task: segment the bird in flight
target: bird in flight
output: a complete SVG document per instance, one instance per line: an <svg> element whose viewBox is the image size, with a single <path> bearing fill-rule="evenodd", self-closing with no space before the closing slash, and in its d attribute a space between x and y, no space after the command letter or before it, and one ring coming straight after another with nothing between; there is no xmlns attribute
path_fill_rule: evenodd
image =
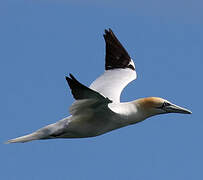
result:
<svg viewBox="0 0 203 180"><path fill-rule="evenodd" d="M70 106L69 111L71 115L53 124L48 125L30 134L6 141L9 143L26 142L36 140L62 138L79 138L92 137L100 135L116 129L140 122L152 116L161 114L174 113L191 114L192 112L186 109L176 105L162 98L156 97L150 97L138 99L130 102L120 102L120 96L122 91L127 84L136 79L137 76L134 63L127 52L115 35L111 29L105 31L104 37L106 45L105 72L99 77L88 87L79 82L71 73L69 77L66 77L67 82L76 101Z"/></svg>

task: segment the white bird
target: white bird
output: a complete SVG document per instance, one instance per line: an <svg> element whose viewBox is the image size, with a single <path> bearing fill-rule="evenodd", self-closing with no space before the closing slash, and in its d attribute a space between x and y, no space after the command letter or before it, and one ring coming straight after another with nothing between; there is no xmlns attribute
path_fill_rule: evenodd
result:
<svg viewBox="0 0 203 180"><path fill-rule="evenodd" d="M105 31L104 37L106 45L105 72L92 83L89 88L79 82L70 73L70 77L65 77L70 87L73 96L76 100L71 106L69 110L71 115L53 124L44 127L30 134L6 141L7 143L28 142L28 141L44 139L65 138L77 138L94 137L119 128L140 122L154 115L170 113L176 113L191 114L191 111L173 104L166 100L158 97L150 97L138 99L130 102L120 102L120 95L125 86L132 81L136 79L136 74L134 62L130 57L128 53L113 33L111 29Z"/></svg>

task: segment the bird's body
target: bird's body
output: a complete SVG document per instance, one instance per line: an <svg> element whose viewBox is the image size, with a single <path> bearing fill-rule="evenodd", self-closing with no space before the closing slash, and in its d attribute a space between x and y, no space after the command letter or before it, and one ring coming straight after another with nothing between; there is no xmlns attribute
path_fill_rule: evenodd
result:
<svg viewBox="0 0 203 180"><path fill-rule="evenodd" d="M53 124L44 127L29 135L23 136L15 139L15 141L24 141L24 142L37 139L43 139L64 138L81 138L92 137L100 135L113 130L139 122L145 119L142 113L138 113L138 110L136 106L136 101L132 102L120 103L112 103L108 105L101 104L90 106L87 105L92 103L81 100L83 102L75 102L74 106L80 106L84 107L78 112L78 115L72 115L65 118ZM84 103L84 106L80 105Z"/></svg>
<svg viewBox="0 0 203 180"><path fill-rule="evenodd" d="M111 30L106 30L104 36L106 44L106 55L105 72L92 83L89 88L78 82L70 73L70 77L65 77L71 89L72 94L76 100L69 109L71 115L53 124L44 127L30 134L10 140L6 143L24 142L41 139L66 138L77 138L94 137L119 128L140 122L154 115L168 113L183 113L188 114L192 113L188 110L175 105L164 99L155 97L144 98L129 102L120 102L120 95L125 86L132 81L136 79L137 75L135 69L135 64L114 34Z"/></svg>

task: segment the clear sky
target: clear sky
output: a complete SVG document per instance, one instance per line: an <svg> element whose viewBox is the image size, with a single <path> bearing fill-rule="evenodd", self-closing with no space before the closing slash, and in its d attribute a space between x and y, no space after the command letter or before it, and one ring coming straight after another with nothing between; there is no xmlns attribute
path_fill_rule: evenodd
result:
<svg viewBox="0 0 203 180"><path fill-rule="evenodd" d="M0 2L0 107L1 111L0 142L0 165L1 169L0 180L38 180L42 179L51 180L59 179L68 180L102 180L106 179L117 180L146 180L150 179L163 180L203 180L203 120L202 116L203 90L202 80L203 74L203 3L199 0L157 0L129 1L104 0L99 2L91 0L37 0L5 0ZM21 144L3 144L5 140L30 133L35 130L69 115L68 108L74 100L63 76L73 73L82 83L88 85L99 75L104 71L104 47L103 33L105 28L111 28L126 48L134 60L139 77L125 89L122 95L122 101L128 101L147 96L157 96L162 97L176 104L190 109L193 113L192 115L171 114L152 117L144 122L117 130L95 138L79 139L64 139L37 141Z"/></svg>

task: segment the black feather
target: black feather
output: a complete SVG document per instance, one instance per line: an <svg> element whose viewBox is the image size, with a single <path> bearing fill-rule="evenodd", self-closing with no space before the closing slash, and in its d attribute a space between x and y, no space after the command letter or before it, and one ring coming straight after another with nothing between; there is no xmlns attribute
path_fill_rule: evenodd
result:
<svg viewBox="0 0 203 180"><path fill-rule="evenodd" d="M66 76L66 79L73 95L73 96L76 100L87 99L93 99L104 100L108 100L108 102L113 102L111 101L107 98L104 97L104 96L97 92L89 88L82 84L78 81L76 79L72 74L68 74L71 76L69 77Z"/></svg>
<svg viewBox="0 0 203 180"><path fill-rule="evenodd" d="M120 68L129 68L133 70L135 70L135 69L130 63L131 59L128 53L117 38L111 29L107 30L105 30L105 34L103 35L106 43L106 51L105 64L105 68L106 70Z"/></svg>

